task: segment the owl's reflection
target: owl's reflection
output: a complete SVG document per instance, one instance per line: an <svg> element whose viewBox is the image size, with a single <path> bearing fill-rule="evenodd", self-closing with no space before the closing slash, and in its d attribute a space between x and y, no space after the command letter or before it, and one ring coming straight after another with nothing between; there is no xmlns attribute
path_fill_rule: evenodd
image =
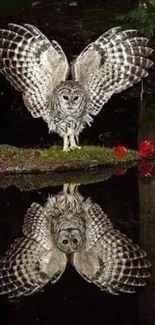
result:
<svg viewBox="0 0 155 325"><path fill-rule="evenodd" d="M50 196L43 207L37 203L32 203L26 214L22 230L24 236L16 239L0 262L0 294L6 294L10 297L18 297L24 295L30 295L42 288L45 284L49 282L53 283L57 281L65 270L67 263L70 262L81 276L90 282L94 283L102 289L113 294L119 294L120 292L131 293L135 292L136 287L145 285L148 277L150 276L149 270L150 264L146 258L146 253L143 251L121 232L115 229L98 204L94 203L90 198L85 199L79 192L78 186L71 184L66 184L61 192L54 196Z"/></svg>

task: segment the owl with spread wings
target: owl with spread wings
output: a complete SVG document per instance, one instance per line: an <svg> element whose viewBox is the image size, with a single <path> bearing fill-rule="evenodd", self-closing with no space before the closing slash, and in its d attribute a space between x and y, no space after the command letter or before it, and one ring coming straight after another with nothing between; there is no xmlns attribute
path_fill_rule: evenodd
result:
<svg viewBox="0 0 155 325"><path fill-rule="evenodd" d="M17 90L21 92L25 105L35 119L40 117L47 123L49 131L58 133L63 139L63 150L68 151L79 147L78 142L79 135L86 125L90 126L95 115L99 113L105 103L110 99L113 94L121 92L139 81L148 75L147 69L154 63L148 58L152 50L147 44L149 39L137 36L137 30L128 30L122 31L121 27L115 27L109 30L102 35L95 41L89 44L70 66L64 52L59 44L54 40L51 41L35 27L29 24L22 26L15 24L9 24L7 29L0 29L0 70Z"/></svg>
<svg viewBox="0 0 155 325"><path fill-rule="evenodd" d="M145 286L150 275L149 271L150 265L146 257L146 253L142 250L121 232L115 229L110 221L98 204L92 202L90 198L85 199L79 192L77 186L70 184L66 184L61 192L54 196L50 196L43 207L37 203L32 203L26 214L22 230L24 237L17 238L5 255L0 260L0 294L6 294L10 297L19 297L23 295L29 295L39 290L49 282L54 283L59 279L65 270L67 263L70 262L80 275L87 281L95 284L101 289L113 294L126 293L134 293L136 287Z"/></svg>

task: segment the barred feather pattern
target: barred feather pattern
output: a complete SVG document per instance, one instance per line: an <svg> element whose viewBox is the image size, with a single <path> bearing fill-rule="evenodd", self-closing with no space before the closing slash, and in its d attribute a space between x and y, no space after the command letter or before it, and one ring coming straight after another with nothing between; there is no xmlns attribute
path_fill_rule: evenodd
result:
<svg viewBox="0 0 155 325"><path fill-rule="evenodd" d="M30 295L44 287L50 280L53 284L57 281L65 269L67 261L66 255L57 249L53 243L50 233L50 225L48 225L44 215L43 209L38 203L33 203L26 214L23 227L23 233L26 237L17 238L11 246L5 256L0 259L0 294L7 294L10 298L15 297L19 297L23 295Z"/></svg>
<svg viewBox="0 0 155 325"><path fill-rule="evenodd" d="M133 244L132 241L119 231L113 228L113 226L108 218L97 204L92 204L89 208L88 213L89 217L86 230L86 240L85 245L77 252L76 252L72 258L72 262L75 268L81 276L85 278L89 282L91 282L100 287L100 289L108 292L112 294L119 294L120 292L127 293L134 293L136 287L145 286L150 275L149 268L150 268L150 264L146 257L146 253L140 249L138 245Z"/></svg>
<svg viewBox="0 0 155 325"><path fill-rule="evenodd" d="M89 204L89 200L85 200L80 194L77 189L77 186L73 184L65 184L62 191L57 195L49 197L45 206L45 211L46 219L51 219L51 231L55 245L61 250L66 253L70 254L78 250L82 246L85 241L86 225L86 214L87 208Z"/></svg>
<svg viewBox="0 0 155 325"><path fill-rule="evenodd" d="M80 55L74 63L74 71L76 79L83 83L88 91L91 101L90 111L92 115L98 114L101 109L114 93L118 93L130 87L148 75L147 70L152 66L153 62L148 58L153 50L147 46L148 42L148 39L143 37L137 37L137 30L130 30L122 31L120 27L115 27L108 31L98 38L95 42L90 44ZM86 64L87 60L89 64L93 57L92 69L86 66L86 71L82 71L82 65Z"/></svg>
<svg viewBox="0 0 155 325"><path fill-rule="evenodd" d="M9 24L9 30L1 29L0 32L0 70L17 90L23 92L23 99L26 106L35 118L41 117L47 122L49 118L49 112L53 90L57 84L64 80L68 70L68 65L67 60L59 44L55 41L50 42L36 27L26 24L22 26L14 24ZM63 69L63 73L60 77L61 69Z"/></svg>
<svg viewBox="0 0 155 325"><path fill-rule="evenodd" d="M23 237L16 239L7 252L0 260L0 294L6 294L10 297L18 297L32 294L44 287L50 280L53 284L60 278L64 271L69 261L77 271L86 281L91 282L106 291L112 294L127 293L134 293L136 288L146 285L147 280L150 276L149 270L150 264L146 257L146 253L142 250L121 232L115 229L106 214L102 211L101 207L89 198L85 199L80 193L76 184L65 184L61 192L48 198L47 201L43 207L34 202L27 211L22 229Z"/></svg>
<svg viewBox="0 0 155 325"><path fill-rule="evenodd" d="M122 31L121 27L114 27L102 35L94 42L88 45L84 50L71 65L71 70L72 80L67 80L70 68L66 57L60 45L54 40L50 41L34 26L27 24L23 26L15 24L9 24L9 30L0 29L0 70L17 90L21 91L25 105L35 118L42 117L47 124L50 132L57 132L63 139L63 150L67 151L71 149L79 148L78 143L79 135L87 124L90 126L93 120L93 116L97 115L103 106L110 98L114 93L118 93L138 82L149 74L147 71L151 66L154 63L148 58L152 51L148 46L148 39L137 36L137 30L130 30Z"/></svg>

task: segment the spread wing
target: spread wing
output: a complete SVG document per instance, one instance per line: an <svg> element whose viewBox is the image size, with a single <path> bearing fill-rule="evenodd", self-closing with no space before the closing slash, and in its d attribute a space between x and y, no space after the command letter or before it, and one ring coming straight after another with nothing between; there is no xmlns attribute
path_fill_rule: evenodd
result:
<svg viewBox="0 0 155 325"><path fill-rule="evenodd" d="M78 80L84 87L87 91L90 98L91 104L89 110L92 115L96 115L110 98L114 93L118 93L136 83L148 75L147 69L154 63L147 58L153 50L147 46L148 39L143 37L137 37L137 30L130 30L122 31L120 26L111 29L98 38L96 41L88 45L75 61L72 66L72 74L75 80Z"/></svg>
<svg viewBox="0 0 155 325"><path fill-rule="evenodd" d="M72 255L72 263L79 274L88 281L94 283L102 289L113 294L119 294L120 292L131 293L135 292L135 288L138 286L144 286L148 277L150 276L148 269L150 265L146 258L146 253L139 248L138 246L133 244L132 241L119 231L114 229L110 221L97 204L94 204L89 208L88 213L89 218L88 220L86 234L86 243L80 250Z"/></svg>
<svg viewBox="0 0 155 325"><path fill-rule="evenodd" d="M50 225L46 220L43 209L38 203L33 203L26 214L23 227L23 233L24 237L17 238L8 251L5 256L0 259L0 294L6 294L10 297L18 297L24 295L29 295L39 290L50 281L53 283L57 281L66 268L67 259L65 254L60 251L54 246L50 233Z"/></svg>
<svg viewBox="0 0 155 325"><path fill-rule="evenodd" d="M49 113L49 105L54 88L62 81L66 80L67 74L68 76L69 66L65 55L59 44L53 40L51 42L34 26L27 24L23 26L12 24L8 24L9 30L1 29L0 32L0 70L17 90L23 92L23 99L26 106L33 116L34 117L41 117L46 121L48 121Z"/></svg>

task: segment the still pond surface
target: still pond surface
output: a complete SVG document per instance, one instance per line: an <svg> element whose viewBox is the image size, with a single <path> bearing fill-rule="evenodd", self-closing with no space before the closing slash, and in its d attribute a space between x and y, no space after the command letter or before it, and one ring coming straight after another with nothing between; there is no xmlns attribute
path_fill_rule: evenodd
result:
<svg viewBox="0 0 155 325"><path fill-rule="evenodd" d="M5 295L0 296L1 316L1 324L6 325L31 324L49 324L53 325L70 324L80 325L87 324L113 324L117 322L119 324L155 324L155 260L154 256L155 250L155 181L153 175L153 167L146 166L132 168L126 171L119 169L109 173L105 180L97 183L80 184L75 190L74 186L71 188L78 192L78 198L84 197L84 202L89 196L94 204L98 204L102 210L107 216L114 228L119 230L123 233L142 249L147 252L148 258L152 265L151 270L151 277L145 287L137 288L135 293L131 294L127 293L122 293L119 295L113 295L101 290L95 285L86 281L80 274L78 274L71 264L68 264L65 271L60 278L55 284L47 283L40 291L29 296L10 299ZM18 182L13 181L11 186L5 188L1 187L0 192L1 209L0 212L0 226L1 230L0 243L0 252L3 257L15 238L22 236L22 228L26 212L32 203L36 202L42 206L44 206L51 195L55 197L64 189L63 184L55 187L51 186L28 190L24 190L24 184L17 186ZM2 278L0 284L2 286Z"/></svg>

